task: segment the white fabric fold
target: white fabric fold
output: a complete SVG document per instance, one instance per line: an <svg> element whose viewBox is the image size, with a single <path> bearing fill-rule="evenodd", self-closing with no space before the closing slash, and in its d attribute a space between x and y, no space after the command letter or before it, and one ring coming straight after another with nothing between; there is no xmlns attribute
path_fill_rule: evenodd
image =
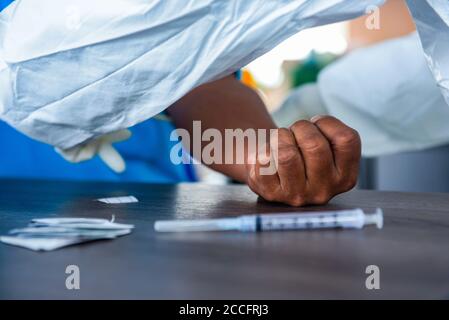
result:
<svg viewBox="0 0 449 320"><path fill-rule="evenodd" d="M39 0L16 0L15 4L2 12L0 16L7 17L9 22L1 26L0 58L8 64L0 73L0 117L18 130L36 139L63 149L69 149L90 139L133 126L158 114L195 87L230 74L270 50L289 37L303 29L349 19L363 14L369 5L381 5L385 0L127 0Z"/></svg>

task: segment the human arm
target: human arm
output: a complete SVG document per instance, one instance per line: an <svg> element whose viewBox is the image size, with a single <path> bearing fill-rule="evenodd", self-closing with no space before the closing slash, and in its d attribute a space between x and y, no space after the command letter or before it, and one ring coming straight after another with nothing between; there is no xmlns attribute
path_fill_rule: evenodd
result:
<svg viewBox="0 0 449 320"><path fill-rule="evenodd" d="M348 127L333 117L323 117L308 121L303 120L295 123L291 127L278 130L276 173L271 175L261 174L260 169L266 161L261 154L255 156L250 154L248 145L245 149L245 163L212 163L210 167L250 186L252 190L267 200L282 202L296 206L325 203L337 194L350 190L356 183L360 158L360 139L356 131ZM218 129L224 138L226 129L277 129L260 97L254 91L240 83L232 75L225 78L202 86L192 91L170 107L168 111L174 122L176 127L186 129L193 137L193 121L201 121L202 132L211 128ZM273 141L267 141L271 151L274 146ZM210 142L202 141L203 148ZM226 143L223 138L223 151ZM251 157L257 159L251 162Z"/></svg>

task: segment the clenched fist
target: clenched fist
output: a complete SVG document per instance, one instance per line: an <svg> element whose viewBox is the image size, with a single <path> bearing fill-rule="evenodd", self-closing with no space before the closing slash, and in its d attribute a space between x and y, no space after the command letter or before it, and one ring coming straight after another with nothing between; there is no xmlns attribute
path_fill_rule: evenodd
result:
<svg viewBox="0 0 449 320"><path fill-rule="evenodd" d="M247 183L252 190L268 201L282 202L294 206L299 206L315 204L325 204L336 195L348 191L354 187L357 181L361 151L361 142L358 133L353 129L347 126L337 119L329 116L318 116L309 121L301 120L292 125L289 129L279 129L277 139L271 139L270 143L269 152L259 152L247 165ZM269 161L276 166L273 174L263 174Z"/></svg>

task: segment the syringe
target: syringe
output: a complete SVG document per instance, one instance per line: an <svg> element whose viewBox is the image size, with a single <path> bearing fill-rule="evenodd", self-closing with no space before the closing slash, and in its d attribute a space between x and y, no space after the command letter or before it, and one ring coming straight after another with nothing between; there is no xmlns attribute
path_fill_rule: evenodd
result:
<svg viewBox="0 0 449 320"><path fill-rule="evenodd" d="M272 231L281 230L295 230L335 228L351 228L360 229L367 225L376 225L380 230L383 226L383 212L379 207L373 214L366 214L362 209L358 209L335 211L330 211L311 213L303 213L299 212L287 214L283 213L273 214L246 215L232 218L193 220L179 220L157 221L154 226L155 230L159 232L191 232L214 231L229 231L234 230L246 232Z"/></svg>

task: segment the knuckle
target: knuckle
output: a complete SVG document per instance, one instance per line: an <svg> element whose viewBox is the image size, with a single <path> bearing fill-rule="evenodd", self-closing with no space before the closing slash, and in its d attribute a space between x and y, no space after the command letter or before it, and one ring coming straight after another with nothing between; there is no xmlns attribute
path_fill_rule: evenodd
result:
<svg viewBox="0 0 449 320"><path fill-rule="evenodd" d="M302 151L308 152L309 153L313 153L322 151L325 148L326 144L325 146L326 141L323 138L323 137L318 134L314 133L310 133L312 134L306 134L303 138L303 140L300 145Z"/></svg>
<svg viewBox="0 0 449 320"><path fill-rule="evenodd" d="M260 195L261 189L261 185L258 181L257 177L248 177L247 182L246 182L251 191L252 191L257 194Z"/></svg>
<svg viewBox="0 0 449 320"><path fill-rule="evenodd" d="M251 174L249 174L247 178L247 180L246 182L248 186L252 191L256 192L256 185L257 187L256 177Z"/></svg>
<svg viewBox="0 0 449 320"><path fill-rule="evenodd" d="M335 144L340 145L356 145L360 144L360 137L357 131L351 128L347 128L347 129L337 132L334 137Z"/></svg>
<svg viewBox="0 0 449 320"><path fill-rule="evenodd" d="M279 143L291 143L292 139L291 131L285 128L282 128L278 129L278 137Z"/></svg>
<svg viewBox="0 0 449 320"><path fill-rule="evenodd" d="M279 189L280 191L280 186L276 184L266 183L258 183L257 186L260 191L259 195L263 198L268 201L277 201L279 197L277 196L280 194Z"/></svg>
<svg viewBox="0 0 449 320"><path fill-rule="evenodd" d="M343 192L345 192L351 190L356 186L358 181L357 176L350 176L350 177L346 179L346 180L343 184Z"/></svg>
<svg viewBox="0 0 449 320"><path fill-rule="evenodd" d="M253 183L249 182L247 184L250 190L254 193L259 195L259 191L257 187L253 184Z"/></svg>
<svg viewBox="0 0 449 320"><path fill-rule="evenodd" d="M256 169L254 165L252 165L249 169L247 175L248 184L249 183L253 183L256 179L257 178L256 173Z"/></svg>
<svg viewBox="0 0 449 320"><path fill-rule="evenodd" d="M264 192L261 196L267 201L272 202L276 201L277 199L276 194L273 192Z"/></svg>
<svg viewBox="0 0 449 320"><path fill-rule="evenodd" d="M308 128L310 128L311 122L310 122L306 120L298 120L300 121L296 121L293 125L290 126L290 130L294 132L298 132L300 133Z"/></svg>
<svg viewBox="0 0 449 320"><path fill-rule="evenodd" d="M306 203L303 197L299 195L297 195L292 197L286 202L290 205L296 207L300 207L305 205Z"/></svg>
<svg viewBox="0 0 449 320"><path fill-rule="evenodd" d="M258 164L262 165L266 165L270 163L271 159L271 154L265 153L259 153L257 159ZM259 173L260 175L260 172Z"/></svg>
<svg viewBox="0 0 449 320"><path fill-rule="evenodd" d="M277 154L279 166L280 165L288 165L294 163L298 155L298 150L296 147L292 146L279 146L278 155Z"/></svg>
<svg viewBox="0 0 449 320"><path fill-rule="evenodd" d="M322 205L327 204L332 197L329 192L321 192L317 194L313 197L313 203L318 205Z"/></svg>
<svg viewBox="0 0 449 320"><path fill-rule="evenodd" d="M339 120L334 117L329 115L320 115L316 121L315 123L335 123L333 122L337 121Z"/></svg>

